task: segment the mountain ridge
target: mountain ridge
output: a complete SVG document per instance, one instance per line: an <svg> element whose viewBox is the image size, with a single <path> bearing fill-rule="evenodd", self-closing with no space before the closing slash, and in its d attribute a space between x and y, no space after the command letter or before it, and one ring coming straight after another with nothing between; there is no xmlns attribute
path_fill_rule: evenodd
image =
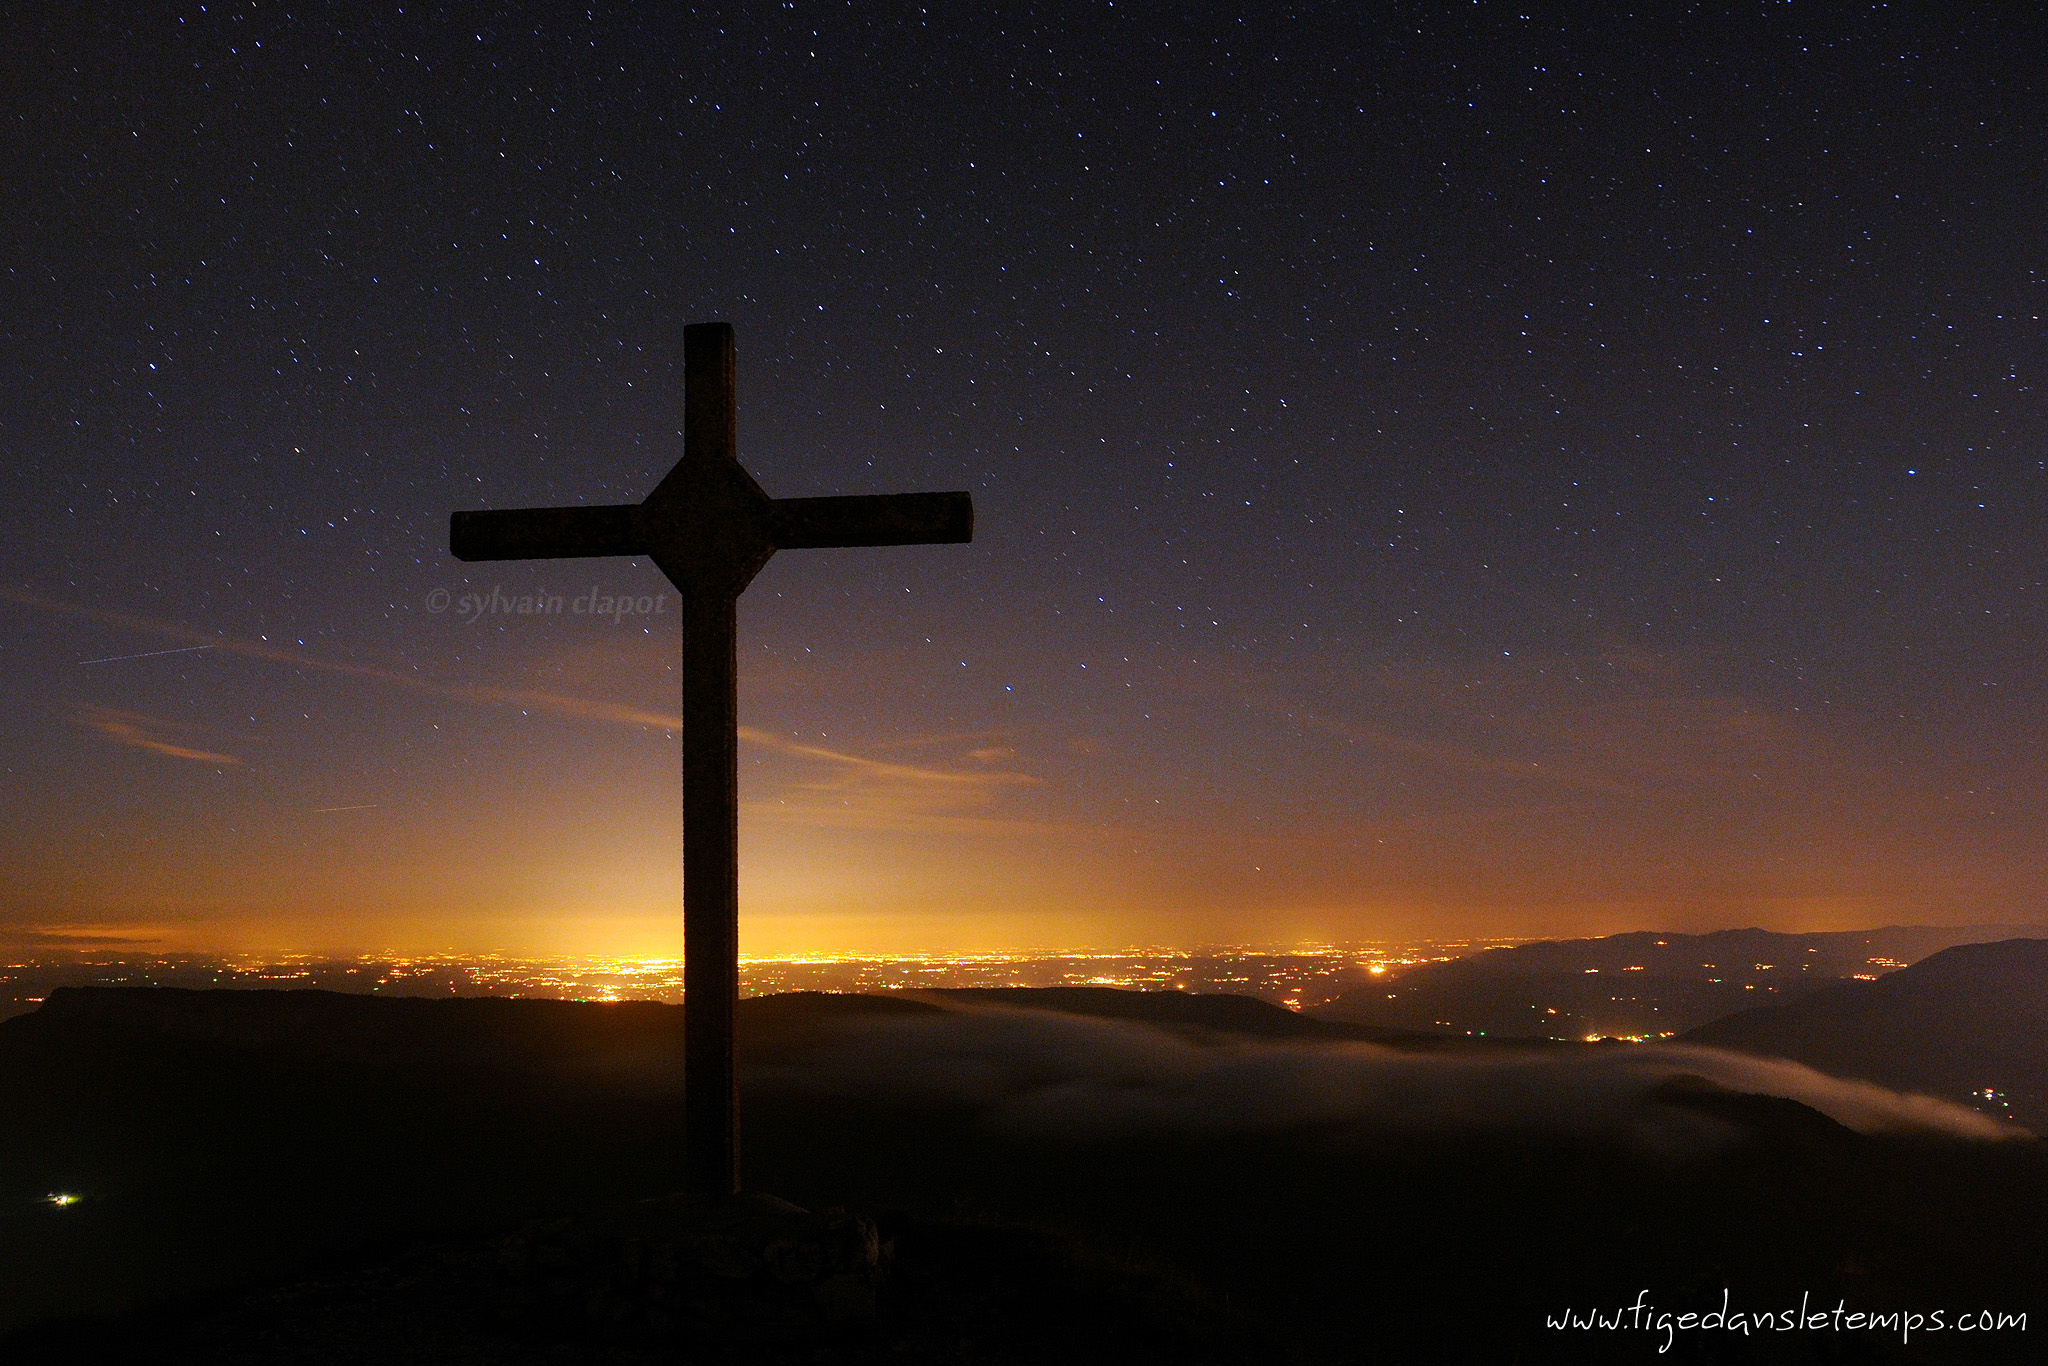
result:
<svg viewBox="0 0 2048 1366"><path fill-rule="evenodd" d="M1680 1036L1683 1041L1795 1061L1828 1073L1965 1102L2040 1132L2048 1128L2048 937L1957 945L1875 980L1838 982L1795 1000L1773 1002L1701 1025Z"/></svg>

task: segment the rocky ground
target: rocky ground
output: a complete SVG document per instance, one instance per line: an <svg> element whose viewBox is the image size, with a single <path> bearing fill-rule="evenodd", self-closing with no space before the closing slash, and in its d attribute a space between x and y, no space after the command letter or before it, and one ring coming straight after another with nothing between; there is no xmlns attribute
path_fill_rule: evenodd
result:
<svg viewBox="0 0 2048 1366"><path fill-rule="evenodd" d="M809 1211L770 1196L748 1195L721 1202L673 1196L580 1217L534 1223L501 1238L422 1246L282 1284L115 1317L51 1323L9 1341L22 1360L127 1360L402 1365L409 1363L818 1363L1188 1362L1238 1360L1252 1348L1227 1308L1167 1272L1090 1253L1062 1235L1027 1227Z"/></svg>

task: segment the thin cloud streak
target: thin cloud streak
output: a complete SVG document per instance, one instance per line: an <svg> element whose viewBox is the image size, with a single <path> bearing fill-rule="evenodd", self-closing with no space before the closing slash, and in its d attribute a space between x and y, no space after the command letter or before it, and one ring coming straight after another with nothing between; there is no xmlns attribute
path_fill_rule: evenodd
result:
<svg viewBox="0 0 2048 1366"><path fill-rule="evenodd" d="M919 808L911 804L870 799L836 805L819 802L751 801L741 804L746 815L763 817L776 823L812 829L858 830L897 833L1106 840L1128 838L1128 832L1112 827L1093 827L1031 819L954 814Z"/></svg>
<svg viewBox="0 0 2048 1366"><path fill-rule="evenodd" d="M796 807L748 804L786 819L800 815L808 822L842 828L890 829L915 832L969 830L981 833L1077 833L1064 827L1002 821L948 813L945 808L986 805L1000 789L1040 786L1038 778L1016 771L957 771L881 760L793 740L753 727L741 726L737 736L743 744L796 758L831 765L840 780L806 784L811 790L851 792L861 797L864 810L820 807L807 803ZM679 733L684 719L675 713L533 689L442 684L377 666L331 661L309 653L223 636L210 636L175 623L70 603L0 586L0 598L53 614L77 617L175 640L204 642L191 647L350 678L419 695L470 705L513 708L575 719ZM180 757L239 764L239 759L167 744L131 725L129 732L109 735L121 741ZM922 800L876 800L872 784L929 794Z"/></svg>
<svg viewBox="0 0 2048 1366"><path fill-rule="evenodd" d="M743 726L740 739L757 747L800 760L831 765L825 778L793 783L793 796L747 803L747 810L779 823L819 828L984 836L1069 837L1101 833L1058 823L989 815L987 810L1007 792L1044 786L1040 780L1022 772L981 767L965 771L879 760L805 743ZM972 743L981 737L960 737L961 743Z"/></svg>
<svg viewBox="0 0 2048 1366"><path fill-rule="evenodd" d="M1629 798L1640 797L1640 791L1628 785L1535 760L1510 760L1488 757L1467 746L1401 735L1384 729L1344 722L1295 708L1293 715L1325 732L1374 748L1441 767L1469 773L1546 780L1573 789Z"/></svg>
<svg viewBox="0 0 2048 1366"><path fill-rule="evenodd" d="M789 740L754 728L742 726L739 730L741 741L789 755L818 759L846 767L869 777L956 786L966 789L999 786L1039 786L1039 780L1015 771L981 772L957 772L877 760Z"/></svg>
<svg viewBox="0 0 2048 1366"><path fill-rule="evenodd" d="M531 690L441 684L376 666L338 662L257 642L205 634L175 623L54 600L0 586L0 598L55 614L75 616L171 639L203 642L205 648L232 655L357 679L443 700L541 711L567 717L676 731L681 727L681 716L622 704Z"/></svg>
<svg viewBox="0 0 2048 1366"><path fill-rule="evenodd" d="M1425 666L1381 669L1364 690L1397 718L1417 711L1458 722L1465 740L1437 739L1387 725L1358 722L1315 711L1247 680L1238 680L1229 694L1246 705L1350 742L1446 773L1529 780L1572 792L1643 802L1676 791L1738 782L1761 767L1809 769L1828 760L1811 735L1784 715L1740 698L1700 694L1674 662L1636 658L1625 661L1625 672L1591 689L1563 678L1565 663L1522 676L1511 689L1495 677L1480 691ZM1539 710L1501 704L1509 690L1524 700L1547 697L1552 704ZM1503 757L1518 751L1540 757Z"/></svg>
<svg viewBox="0 0 2048 1366"><path fill-rule="evenodd" d="M238 756L180 745L151 734L151 730L164 728L165 723L141 714L93 706L81 710L75 720L120 744L169 757L221 766L238 766L243 762Z"/></svg>

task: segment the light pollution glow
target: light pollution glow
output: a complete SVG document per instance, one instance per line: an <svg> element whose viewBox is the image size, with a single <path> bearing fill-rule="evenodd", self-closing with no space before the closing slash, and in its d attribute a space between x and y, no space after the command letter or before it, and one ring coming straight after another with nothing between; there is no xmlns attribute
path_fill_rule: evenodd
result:
<svg viewBox="0 0 2048 1366"><path fill-rule="evenodd" d="M1146 942L1256 942L1443 933L1585 934L1644 926L1838 928L1889 921L1990 918L1985 889L1926 873L1931 814L1950 838L1959 824L1900 787L1866 788L1879 755L1852 732L1708 696L1646 661L1592 702L1558 706L1540 670L1455 685L1410 666L1360 678L1348 717L1285 704L1271 681L1219 676L1171 682L1192 721L1206 707L1239 712L1237 750L1262 750L1255 765L1186 741L1148 751L1113 733L1063 733L1056 716L936 736L883 717L864 734L804 738L804 722L833 684L751 656L744 683L742 869L743 947L750 956L1058 951ZM168 949L265 952L446 951L663 957L678 951L676 713L660 704L673 637L559 644L524 663L524 682L453 682L287 644L209 635L209 651L169 661L202 689L226 675L264 695L282 689L306 721L289 758L210 728L81 699L45 739L71 777L15 836L21 877L5 893L12 925L62 934L104 926ZM9 591L70 649L85 640L199 642L203 634L180 624ZM905 678L903 661L872 656L839 664L843 677ZM420 732L441 735L449 763L422 762ZM108 823L107 782L135 793ZM1829 811L1864 784L1851 821Z"/></svg>

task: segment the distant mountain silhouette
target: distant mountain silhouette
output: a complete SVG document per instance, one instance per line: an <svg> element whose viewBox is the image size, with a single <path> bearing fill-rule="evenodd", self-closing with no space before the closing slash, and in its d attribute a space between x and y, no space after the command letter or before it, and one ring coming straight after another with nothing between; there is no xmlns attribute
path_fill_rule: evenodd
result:
<svg viewBox="0 0 2048 1366"><path fill-rule="evenodd" d="M1788 999L1859 974L1880 975L1955 944L2011 936L1996 927L1893 927L1861 931L1793 935L1746 927L1703 934L1640 932L1598 938L1539 942L1396 970L1314 1012L1321 1018L1392 1029L1493 1037L1545 1037L1575 1040L1604 1036L1646 1039L1674 1036L1767 999Z"/></svg>
<svg viewBox="0 0 2048 1366"><path fill-rule="evenodd" d="M1989 1113L2007 1115L2037 1132L2048 1131L2048 939L2017 939L1952 947L1875 981L1841 981L1795 1000L1775 1002L1694 1028L1683 1040L1798 1061L1823 1071L1970 1104Z"/></svg>

